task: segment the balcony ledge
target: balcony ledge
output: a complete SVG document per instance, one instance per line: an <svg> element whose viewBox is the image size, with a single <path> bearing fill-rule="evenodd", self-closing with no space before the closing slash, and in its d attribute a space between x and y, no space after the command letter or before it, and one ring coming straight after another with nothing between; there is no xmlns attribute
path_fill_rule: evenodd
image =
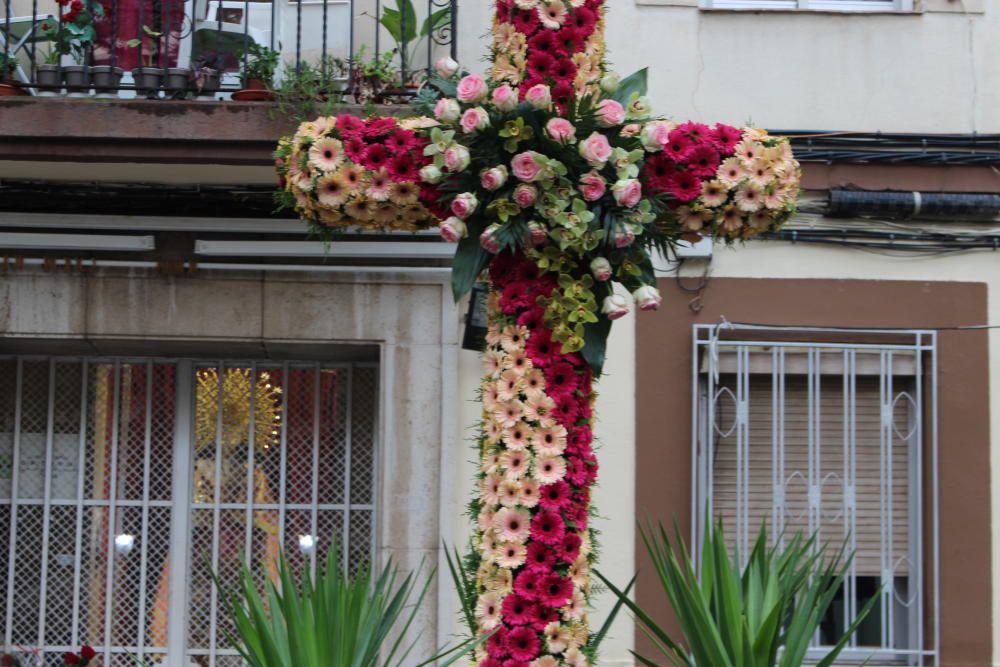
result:
<svg viewBox="0 0 1000 667"><path fill-rule="evenodd" d="M0 141L0 160L214 164L267 165L273 162L271 154L278 138L294 129L294 123L289 118L277 118L274 103L171 100L112 100L28 97L2 97L0 101L0 116L3 120L3 137ZM345 104L338 112L364 114L364 108ZM398 114L407 107L377 108L377 113Z"/></svg>

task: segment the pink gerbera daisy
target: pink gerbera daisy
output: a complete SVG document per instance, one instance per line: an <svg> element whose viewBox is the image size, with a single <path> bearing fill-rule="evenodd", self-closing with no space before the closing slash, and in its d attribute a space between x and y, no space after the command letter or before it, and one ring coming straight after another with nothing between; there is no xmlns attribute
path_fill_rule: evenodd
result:
<svg viewBox="0 0 1000 667"><path fill-rule="evenodd" d="M533 368L524 374L523 381L524 389L525 393L529 396L543 392L545 385L544 375L541 369Z"/></svg>
<svg viewBox="0 0 1000 667"><path fill-rule="evenodd" d="M522 422L520 422L509 428L504 430L502 434L502 438L505 445L512 451L523 451L530 445L531 439L530 428Z"/></svg>
<svg viewBox="0 0 1000 667"><path fill-rule="evenodd" d="M505 622L511 625L525 625L531 622L534 618L534 607L530 600L516 593L507 596L503 601L502 608Z"/></svg>
<svg viewBox="0 0 1000 667"><path fill-rule="evenodd" d="M698 143L711 137L711 129L705 124L692 121L688 121L678 126L677 130L687 135L693 142Z"/></svg>
<svg viewBox="0 0 1000 667"><path fill-rule="evenodd" d="M559 51L559 45L554 31L546 30L537 33L528 40L528 47L532 53L553 53Z"/></svg>
<svg viewBox="0 0 1000 667"><path fill-rule="evenodd" d="M388 173L385 169L378 169L371 174L366 192L368 197L374 201L383 202L389 199L390 194L391 180Z"/></svg>
<svg viewBox="0 0 1000 667"><path fill-rule="evenodd" d="M552 71L556 62L555 58L551 54L544 52L534 52L528 59L528 67L529 71L533 76L544 79L552 76Z"/></svg>
<svg viewBox="0 0 1000 667"><path fill-rule="evenodd" d="M567 431L565 427L558 424L552 427L539 429L535 432L535 437L533 443L538 454L542 456L553 456L561 454L566 449L567 441ZM554 408L548 412L554 413Z"/></svg>
<svg viewBox="0 0 1000 667"><path fill-rule="evenodd" d="M391 177L396 181L415 181L418 175L419 169L412 155L408 153L402 153L392 158L388 165L388 171Z"/></svg>
<svg viewBox="0 0 1000 667"><path fill-rule="evenodd" d="M689 168L691 172L700 177L709 177L714 176L721 160L718 151L708 144L704 143L699 145L693 150L689 156Z"/></svg>
<svg viewBox="0 0 1000 667"><path fill-rule="evenodd" d="M342 114L336 118L336 128L342 132L358 132L363 130L365 126L364 121L360 118L351 114Z"/></svg>
<svg viewBox="0 0 1000 667"><path fill-rule="evenodd" d="M517 30L529 37L539 30L540 24L539 18L536 12L528 10L515 10L511 16L511 21Z"/></svg>
<svg viewBox="0 0 1000 667"><path fill-rule="evenodd" d="M558 345L551 340L551 334L547 331L541 330L532 334L527 343L526 350L534 365L544 368L551 364L555 359L558 354Z"/></svg>
<svg viewBox="0 0 1000 667"><path fill-rule="evenodd" d="M584 6L580 6L573 9L567 25L572 26L583 34L588 35L594 30L597 21L597 17L596 13Z"/></svg>
<svg viewBox="0 0 1000 667"><path fill-rule="evenodd" d="M574 26L571 21L555 33L556 41L558 47L561 52L567 56L571 56L581 51L586 34Z"/></svg>
<svg viewBox="0 0 1000 667"><path fill-rule="evenodd" d="M551 74L556 81L562 83L572 83L577 73L577 68L573 61L566 58L562 58L556 62L550 71Z"/></svg>
<svg viewBox="0 0 1000 667"><path fill-rule="evenodd" d="M692 201L698 197L701 191L701 181L696 175L689 171L677 172L670 180L670 191L672 195L680 201L685 202Z"/></svg>
<svg viewBox="0 0 1000 667"><path fill-rule="evenodd" d="M506 637L505 644L507 650L510 656L516 660L529 661L533 659L538 655L540 647L540 641L538 636L532 629L524 627L519 627L509 632Z"/></svg>
<svg viewBox="0 0 1000 667"><path fill-rule="evenodd" d="M539 457L536 463L536 476L539 482L543 484L552 484L564 478L566 474L566 461L560 456Z"/></svg>
<svg viewBox="0 0 1000 667"><path fill-rule="evenodd" d="M582 540L578 534L573 532L567 532L564 536L559 546L559 556L562 561L569 564L575 562L579 555L582 544Z"/></svg>
<svg viewBox="0 0 1000 667"><path fill-rule="evenodd" d="M538 599L540 591L539 587L539 583L541 576L538 571L528 569L521 572L516 578L514 584L514 589L516 593L524 599L531 601Z"/></svg>
<svg viewBox="0 0 1000 667"><path fill-rule="evenodd" d="M573 594L573 587L572 583L569 579L553 573L545 577L541 582L540 586L542 603L546 606L556 608L561 607L570 602Z"/></svg>
<svg viewBox="0 0 1000 667"><path fill-rule="evenodd" d="M663 151L670 158L678 162L685 161L694 147L694 143L686 133L685 133L678 128L671 131L668 136L668 143L664 146Z"/></svg>
<svg viewBox="0 0 1000 667"><path fill-rule="evenodd" d="M544 370L546 381L546 391L553 399L558 400L561 396L571 395L576 389L578 385L578 378L574 368L569 363L555 363Z"/></svg>
<svg viewBox="0 0 1000 667"><path fill-rule="evenodd" d="M381 144L376 143L368 146L365 150L362 156L362 162L367 169L371 170L378 170L386 166L391 156L389 152L385 146Z"/></svg>
<svg viewBox="0 0 1000 667"><path fill-rule="evenodd" d="M562 518L558 513L546 510L537 513L531 522L530 531L531 538L536 541L549 545L557 545L561 543L565 533L565 525Z"/></svg>
<svg viewBox="0 0 1000 667"><path fill-rule="evenodd" d="M507 657L509 653L506 642L508 633L507 628L501 624L488 639L486 643L486 649L491 658L501 659Z"/></svg>
<svg viewBox="0 0 1000 667"><path fill-rule="evenodd" d="M552 414L555 419L560 423L564 425L573 425L577 420L579 416L579 401L574 397L570 395L565 395L556 400L556 407Z"/></svg>
<svg viewBox="0 0 1000 667"><path fill-rule="evenodd" d="M388 136L385 141L386 146L393 152L405 152L413 150L416 146L418 142L413 132L409 130L400 129Z"/></svg>
<svg viewBox="0 0 1000 667"><path fill-rule="evenodd" d="M544 317L544 309L538 308L532 308L522 313L518 316L517 323L521 326L525 327L528 331L533 331L542 326Z"/></svg>
<svg viewBox="0 0 1000 667"><path fill-rule="evenodd" d="M536 571L543 572L549 571L556 561L556 554L550 547L540 542L530 542L527 547L527 555L526 564L528 568Z"/></svg>
<svg viewBox="0 0 1000 667"><path fill-rule="evenodd" d="M497 557L496 562L500 567L512 569L519 567L524 563L526 556L526 547L520 543L508 542L500 545L497 549Z"/></svg>
<svg viewBox="0 0 1000 667"><path fill-rule="evenodd" d="M720 151L724 154L732 154L742 137L742 132L737 128L732 126L719 123L715 127L711 133L710 138Z"/></svg>
<svg viewBox="0 0 1000 667"><path fill-rule="evenodd" d="M570 501L570 486L564 481L558 481L551 484L542 486L539 495L539 505L546 510L559 511L565 507Z"/></svg>

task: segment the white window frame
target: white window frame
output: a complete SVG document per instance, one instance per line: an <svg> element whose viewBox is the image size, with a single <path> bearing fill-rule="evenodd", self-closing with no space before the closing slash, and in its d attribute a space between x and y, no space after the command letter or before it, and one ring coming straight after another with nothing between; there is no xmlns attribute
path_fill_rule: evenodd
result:
<svg viewBox="0 0 1000 667"><path fill-rule="evenodd" d="M700 8L708 10L750 10L840 12L849 13L914 12L914 0L700 0Z"/></svg>
<svg viewBox="0 0 1000 667"><path fill-rule="evenodd" d="M81 532L84 507L106 507L117 522L117 507L141 508L143 515L142 535L136 535L133 557L142 559L139 589L140 610L144 610L148 587L156 584L146 578L144 538L148 537L147 515L150 508L173 508L170 514L170 571L166 647L146 647L146 621L140 619L136 641L125 645L114 645L109 652L119 655L129 651L141 658L166 649L166 666L185 667L192 656L207 656L211 665L219 664L219 658L238 655L237 650L218 647L216 625L222 607L212 587L211 647L191 650L188 639L190 581L192 544L191 519L194 510L213 512L217 532L219 515L225 503L195 503L193 497L195 372L199 368L250 368L256 377L258 369L281 369L283 379L289 376L289 368L304 368L315 372L314 397L312 502L291 508L312 513L312 535L316 534L318 512L329 511L343 514L341 549L346 558L350 547L350 518L354 511L370 514L371 541L366 550L375 559L379 546L381 373L377 362L335 363L227 360L207 362L181 358L0 355L0 359L15 362L16 373L10 384L14 387L10 499L0 499L0 511L10 512L10 534L0 547L8 553L8 568L0 577L0 652L20 652L12 640L12 613L15 585L14 555L17 549L18 506L43 507L38 641L27 645L50 654L77 650L80 606L79 593L82 585ZM76 501L58 500L59 506L77 509L76 562L73 567L72 645L44 645L46 622L45 611L53 462L55 377L57 364L80 364L80 422ZM118 500L114 484L118 476L119 410L120 380L114 383L111 447L111 490L106 501L85 500L83 484L89 397L89 372L94 364L113 365L116 379L121 377L122 364L146 366L144 495L142 500ZM22 440L23 367L26 362L48 363L48 398L45 439L44 490L41 498L18 496L18 479ZM344 498L334 505L318 502L320 370L343 371L345 455L344 464ZM150 409L153 364L168 364L175 368L172 476L169 500L149 500ZM365 504L351 503L351 453L355 369L372 369L374 409L371 437L371 501ZM285 533L287 419L280 420L281 461L280 487L275 487L283 545L289 544ZM105 576L103 637L93 645L104 656L111 638L113 577ZM111 573L116 556L113 531L101 548L107 550L107 570ZM308 557L314 575L319 564L315 551ZM213 567L216 563L218 535L216 531L212 551ZM249 497L245 509L249 520L255 504ZM287 414L288 392L283 392L282 416ZM250 393L251 424L256 396ZM251 432L249 446L254 447Z"/></svg>
<svg viewBox="0 0 1000 667"><path fill-rule="evenodd" d="M879 439L884 457L894 436L893 408L902 395L891 386L903 354L912 361L913 396L906 396L917 412L905 440L913 438L910 485L915 485L914 501L910 505L911 576L919 588L907 604L909 648L893 649L893 565L882 565L881 620L883 647L858 647L853 638L838 662L888 661L892 664L939 666L940 654L939 501L937 415L937 338L936 331L777 327L726 324L693 326L692 397L692 557L699 562L705 515L712 503L715 435L719 435L714 404L723 399L733 403L733 422L725 424L725 435L736 439L737 457L749 458L750 376L765 374L772 378L772 419L783 420L786 353L805 354L806 371L809 387L809 410L810 468L814 465L813 449L842 443L821 443L819 420L819 385L822 378L841 375L844 379L844 413L844 451L853 453L853 389L856 385L859 352L878 357L880 386L881 425ZM810 469L809 514L820 513L823 481L821 471ZM737 516L744 516L750 503L748 472L737 472ZM846 527L852 519L853 481L844 480L842 518ZM746 528L736 527L736 539L744 556L753 537ZM777 508L784 497L784 480L776 481L771 502ZM772 430L773 447L784 449L783 425ZM720 387L722 373L734 376L736 391ZM930 472L930 489L923 489L924 471ZM840 369L834 373L823 369L828 360ZM825 653L819 646L809 656L817 659ZM772 518L780 522L784 511L777 509ZM929 557L924 559L925 542L930 542ZM929 460L922 456L925 444L930 453ZM846 586L856 581L853 569ZM751 349L756 353L751 365Z"/></svg>

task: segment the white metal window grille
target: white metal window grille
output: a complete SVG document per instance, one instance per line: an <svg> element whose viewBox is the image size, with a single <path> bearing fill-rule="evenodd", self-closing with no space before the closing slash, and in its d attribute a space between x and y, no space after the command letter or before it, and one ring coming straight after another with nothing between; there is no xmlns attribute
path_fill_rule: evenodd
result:
<svg viewBox="0 0 1000 667"><path fill-rule="evenodd" d="M914 7L913 0L701 0L701 5L703 9L786 10L804 10L834 12L854 12L858 13L871 12L913 11Z"/></svg>
<svg viewBox="0 0 1000 667"><path fill-rule="evenodd" d="M335 537L352 567L369 560L375 548L377 367L371 364L261 363L194 363L186 360L0 357L0 583L3 651L22 656L33 664L62 665L62 654L87 642L105 656L103 666L135 665L133 655L154 664L177 666L241 664L225 641L226 618L209 575L210 566L231 586L244 558L262 583L274 575L279 547L284 547L293 568L318 567ZM300 549L300 536L314 537L316 549Z"/></svg>
<svg viewBox="0 0 1000 667"><path fill-rule="evenodd" d="M843 654L842 662L871 660L871 664L937 665L937 543L936 338L934 332L806 330L780 328L698 325L694 332L693 520L696 557L706 511L723 520L732 548L744 559L765 521L777 541L799 532L819 535L819 542L837 550L844 542L856 555L844 588L839 592L814 642L817 648L832 644L867 600L876 595L879 599Z"/></svg>

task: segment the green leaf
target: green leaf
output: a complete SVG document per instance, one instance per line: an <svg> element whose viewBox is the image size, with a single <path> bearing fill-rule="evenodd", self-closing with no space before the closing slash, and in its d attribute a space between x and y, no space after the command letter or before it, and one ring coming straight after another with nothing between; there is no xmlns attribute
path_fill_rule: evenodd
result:
<svg viewBox="0 0 1000 667"><path fill-rule="evenodd" d="M482 248L477 235L470 230L469 235L460 241L452 264L452 282L453 294L456 302L469 292L479 275L489 262L491 256Z"/></svg>
<svg viewBox="0 0 1000 667"><path fill-rule="evenodd" d="M584 358L593 371L596 378L601 375L606 358L607 339L610 332L612 322L604 314L600 314L596 323L585 325L584 346L581 352Z"/></svg>
<svg viewBox="0 0 1000 667"><path fill-rule="evenodd" d="M450 7L446 7L430 14L424 21L419 34L420 38L429 36L446 25L452 20Z"/></svg>
<svg viewBox="0 0 1000 667"><path fill-rule="evenodd" d="M646 95L648 86L648 68L643 68L621 80L618 90L611 97L626 106L634 94L641 96Z"/></svg>

